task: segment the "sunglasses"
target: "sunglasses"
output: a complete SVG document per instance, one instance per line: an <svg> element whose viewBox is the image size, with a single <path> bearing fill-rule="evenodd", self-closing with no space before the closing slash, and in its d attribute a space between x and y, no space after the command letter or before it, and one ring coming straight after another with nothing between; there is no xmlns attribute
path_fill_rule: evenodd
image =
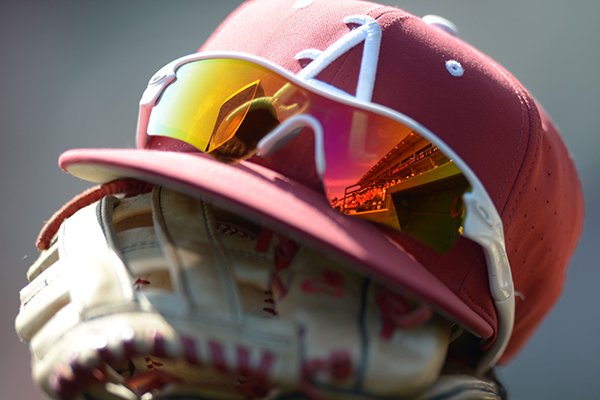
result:
<svg viewBox="0 0 600 400"><path fill-rule="evenodd" d="M183 142L222 161L233 162L274 152L302 131L310 131L314 136L316 169L321 179L325 194L332 207L347 215L381 224L405 233L439 252L447 252L462 235L482 245L486 257L490 291L495 303L499 326L495 343L484 356L479 369L484 372L495 364L508 344L514 321L514 291L510 268L505 248L502 221L489 195L476 175L454 151L428 129L407 116L387 107L364 101L323 82L303 80L269 61L245 54L229 53L199 53L177 59L160 70L150 81L140 103L137 138L137 146L146 149L154 138L166 137Z"/></svg>

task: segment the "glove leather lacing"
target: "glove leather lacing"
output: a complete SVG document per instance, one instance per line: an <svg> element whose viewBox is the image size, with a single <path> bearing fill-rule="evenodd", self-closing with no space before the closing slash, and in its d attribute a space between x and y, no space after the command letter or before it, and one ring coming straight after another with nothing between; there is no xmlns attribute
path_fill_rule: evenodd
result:
<svg viewBox="0 0 600 400"><path fill-rule="evenodd" d="M36 240L36 247L41 251L49 248L53 238L58 230L63 221L71 216L80 209L89 205L99 200L108 195L122 194L129 197L144 193L151 192L153 185L152 184L131 178L125 178L116 180L90 188L75 197L54 213L42 229Z"/></svg>

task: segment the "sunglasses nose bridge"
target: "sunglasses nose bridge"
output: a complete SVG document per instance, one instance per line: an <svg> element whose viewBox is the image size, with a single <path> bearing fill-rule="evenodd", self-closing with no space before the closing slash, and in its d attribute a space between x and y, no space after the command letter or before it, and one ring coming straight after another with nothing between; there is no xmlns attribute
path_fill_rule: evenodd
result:
<svg viewBox="0 0 600 400"><path fill-rule="evenodd" d="M316 117L308 114L300 114L287 119L259 141L257 145L257 155L263 157L275 152L290 139L297 135L303 128L309 127L314 135L314 158L316 166L316 170L322 181L326 167L326 162L324 148L324 131L322 125Z"/></svg>

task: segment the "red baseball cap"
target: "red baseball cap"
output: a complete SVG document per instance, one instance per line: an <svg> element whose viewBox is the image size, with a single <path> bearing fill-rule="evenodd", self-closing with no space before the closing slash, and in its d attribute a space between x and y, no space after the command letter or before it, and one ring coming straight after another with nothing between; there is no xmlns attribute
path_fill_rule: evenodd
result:
<svg viewBox="0 0 600 400"><path fill-rule="evenodd" d="M333 56L318 73L318 79L351 94L357 92L358 78L365 67L362 63L368 37L346 47L338 45L355 27L348 17L359 15L374 19L381 29L377 61L370 72L375 82L368 92L368 100L408 115L435 133L469 165L485 186L502 218L507 253L517 294L514 330L501 362L507 362L526 341L560 295L566 269L581 231L583 216L583 196L576 170L553 122L531 94L498 63L444 29L397 8L364 1L292 0L257 0L245 2L224 21L199 51L237 51L264 58L294 73L300 73L310 60L329 48ZM173 140L154 140L139 149L78 149L65 152L58 161L61 167L76 176L94 182L107 182L120 177L136 177L207 198L243 213L249 213L341 257L353 265L387 281L429 303L482 339L482 348L496 341L498 318L489 290L485 256L480 246L463 238L447 253L439 254L401 234L341 214L331 208L323 195L315 165L312 138L300 135L270 156L252 158L235 165L222 163Z"/></svg>

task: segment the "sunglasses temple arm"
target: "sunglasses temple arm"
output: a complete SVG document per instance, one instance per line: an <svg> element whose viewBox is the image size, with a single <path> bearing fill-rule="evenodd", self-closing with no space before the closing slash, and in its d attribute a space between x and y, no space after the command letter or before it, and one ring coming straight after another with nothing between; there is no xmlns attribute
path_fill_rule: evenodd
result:
<svg viewBox="0 0 600 400"><path fill-rule="evenodd" d="M466 193L463 197L467 207L467 219L465 223L464 235L482 246L485 255L488 272L489 289L497 312L498 324L495 341L483 356L477 367L477 371L480 375L485 373L495 365L504 352L512 334L515 315L515 307L514 288L511 270L505 247L504 236L501 219L490 198L484 190L477 190L483 187L476 177L468 177L470 181L476 180L478 184L473 186L472 192Z"/></svg>
<svg viewBox="0 0 600 400"><path fill-rule="evenodd" d="M324 148L324 136L323 129L319 121L313 116L306 114L299 114L286 120L259 141L257 145L257 156L265 156L275 152L287 141L298 134L302 128L311 127L314 135L315 150L314 158L316 166L316 170L322 181L326 167Z"/></svg>
<svg viewBox="0 0 600 400"><path fill-rule="evenodd" d="M489 284L497 315L498 321L496 336L496 340L493 344L482 357L477 367L477 372L482 375L494 367L506 349L511 337L514 323L515 313L515 300L513 283L507 258L504 246L497 242L494 242L485 247L485 255L488 266L490 266L489 277ZM500 276L496 273L500 271ZM508 276L505 275L508 270Z"/></svg>

